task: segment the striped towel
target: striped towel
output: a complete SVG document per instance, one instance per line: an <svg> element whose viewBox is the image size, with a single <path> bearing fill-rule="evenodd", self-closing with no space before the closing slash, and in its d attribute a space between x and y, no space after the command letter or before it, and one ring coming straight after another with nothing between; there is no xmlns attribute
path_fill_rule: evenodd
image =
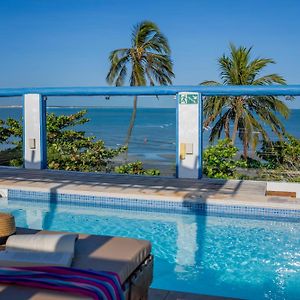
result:
<svg viewBox="0 0 300 300"><path fill-rule="evenodd" d="M30 287L46 289L89 297L96 300L124 300L124 294L119 277L116 273L110 272L96 272L64 267L43 267L0 267L0 284L7 284L20 285Z"/></svg>

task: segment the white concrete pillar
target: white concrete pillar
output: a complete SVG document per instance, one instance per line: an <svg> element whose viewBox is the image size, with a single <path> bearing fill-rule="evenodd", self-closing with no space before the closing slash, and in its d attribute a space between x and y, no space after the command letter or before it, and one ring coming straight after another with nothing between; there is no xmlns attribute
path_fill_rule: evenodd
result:
<svg viewBox="0 0 300 300"><path fill-rule="evenodd" d="M177 158L176 162L177 176L179 178L202 178L202 102L201 96L199 93L183 92L178 94L177 119L177 149L176 154Z"/></svg>
<svg viewBox="0 0 300 300"><path fill-rule="evenodd" d="M24 97L24 120L23 145L24 167L28 169L41 169L46 168L47 163L46 160L46 104L43 100L41 94L25 94Z"/></svg>

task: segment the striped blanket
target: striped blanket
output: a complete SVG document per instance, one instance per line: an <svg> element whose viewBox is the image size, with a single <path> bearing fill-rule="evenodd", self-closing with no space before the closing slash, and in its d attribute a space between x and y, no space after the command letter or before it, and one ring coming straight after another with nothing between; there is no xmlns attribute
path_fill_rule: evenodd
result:
<svg viewBox="0 0 300 300"><path fill-rule="evenodd" d="M63 267L50 267L0 267L0 284L9 284L46 289L88 297L97 300L124 300L124 294L119 277L116 273L108 272L95 272Z"/></svg>

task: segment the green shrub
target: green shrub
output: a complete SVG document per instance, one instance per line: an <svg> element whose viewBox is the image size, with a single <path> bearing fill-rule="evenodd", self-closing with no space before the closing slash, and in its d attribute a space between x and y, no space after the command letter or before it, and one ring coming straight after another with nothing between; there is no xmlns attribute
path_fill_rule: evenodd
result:
<svg viewBox="0 0 300 300"><path fill-rule="evenodd" d="M224 140L219 140L217 144L218 145L210 146L205 150L203 154L204 170L204 174L212 178L221 178L225 179L234 178L238 176L235 169L239 166L245 166L246 168L246 163L242 161L238 161L235 159L238 151L238 148L233 145L230 139L226 139Z"/></svg>
<svg viewBox="0 0 300 300"><path fill-rule="evenodd" d="M48 154L48 167L51 169L58 169L89 172L109 172L113 170L113 165L112 160L120 154L125 152L127 148L125 147L120 147L115 149L107 148L102 140L98 140L93 136L87 136L85 132L74 130L73 127L87 123L90 120L84 117L88 111L84 110L70 115L62 115L58 116L52 113L47 115L47 132Z"/></svg>
<svg viewBox="0 0 300 300"><path fill-rule="evenodd" d="M0 121L0 143L7 142L7 141L11 135L11 131L9 130L8 126L5 121L1 120Z"/></svg>
<svg viewBox="0 0 300 300"><path fill-rule="evenodd" d="M268 167L273 169L282 167L289 170L300 171L300 140L292 136L288 135L284 141L274 141L276 142L271 141L263 142L261 150L257 153L260 158L268 162Z"/></svg>
<svg viewBox="0 0 300 300"><path fill-rule="evenodd" d="M245 159L242 155L241 158L237 163L238 167L244 168L259 169L263 167L264 167L264 165L261 161L254 159L250 157L248 157Z"/></svg>
<svg viewBox="0 0 300 300"><path fill-rule="evenodd" d="M114 167L113 163L113 159L121 153L126 151L127 147L119 147L115 149L107 148L102 140L98 140L94 137L87 136L84 131L77 131L73 128L86 123L90 121L85 116L87 112L84 110L70 115L62 115L58 116L52 113L47 115L47 145L48 169L81 171L88 172L112 171ZM14 119L8 119L5 123L1 120L0 125L0 133L3 133L1 142L5 142L13 136L14 140L15 148L7 150L6 157L9 158L8 164L12 166L20 166L23 164L22 151L22 122ZM11 155L15 152L21 154L15 157Z"/></svg>
<svg viewBox="0 0 300 300"><path fill-rule="evenodd" d="M119 174L128 174L141 175L158 176L160 175L160 171L156 169L144 169L143 165L141 161L137 161L135 162L126 164L116 167L115 168L115 172Z"/></svg>
<svg viewBox="0 0 300 300"><path fill-rule="evenodd" d="M300 182L300 140L292 136L288 135L285 140L281 141L269 141L262 144L261 150L257 153L260 158L266 161L265 168L260 171L260 177L264 180L270 180L296 182Z"/></svg>

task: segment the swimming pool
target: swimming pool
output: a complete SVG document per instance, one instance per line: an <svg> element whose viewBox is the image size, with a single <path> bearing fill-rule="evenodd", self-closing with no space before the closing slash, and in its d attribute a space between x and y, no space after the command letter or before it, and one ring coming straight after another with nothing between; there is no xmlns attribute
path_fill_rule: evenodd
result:
<svg viewBox="0 0 300 300"><path fill-rule="evenodd" d="M300 299L300 223L258 219L248 219L233 217L211 216L196 214L165 213L82 206L56 203L10 199L5 201L0 198L0 211L11 212L16 218L17 226L31 228L53 230L63 230L94 234L112 235L147 239L152 242L155 261L154 281L152 287L156 288L249 299Z"/></svg>

